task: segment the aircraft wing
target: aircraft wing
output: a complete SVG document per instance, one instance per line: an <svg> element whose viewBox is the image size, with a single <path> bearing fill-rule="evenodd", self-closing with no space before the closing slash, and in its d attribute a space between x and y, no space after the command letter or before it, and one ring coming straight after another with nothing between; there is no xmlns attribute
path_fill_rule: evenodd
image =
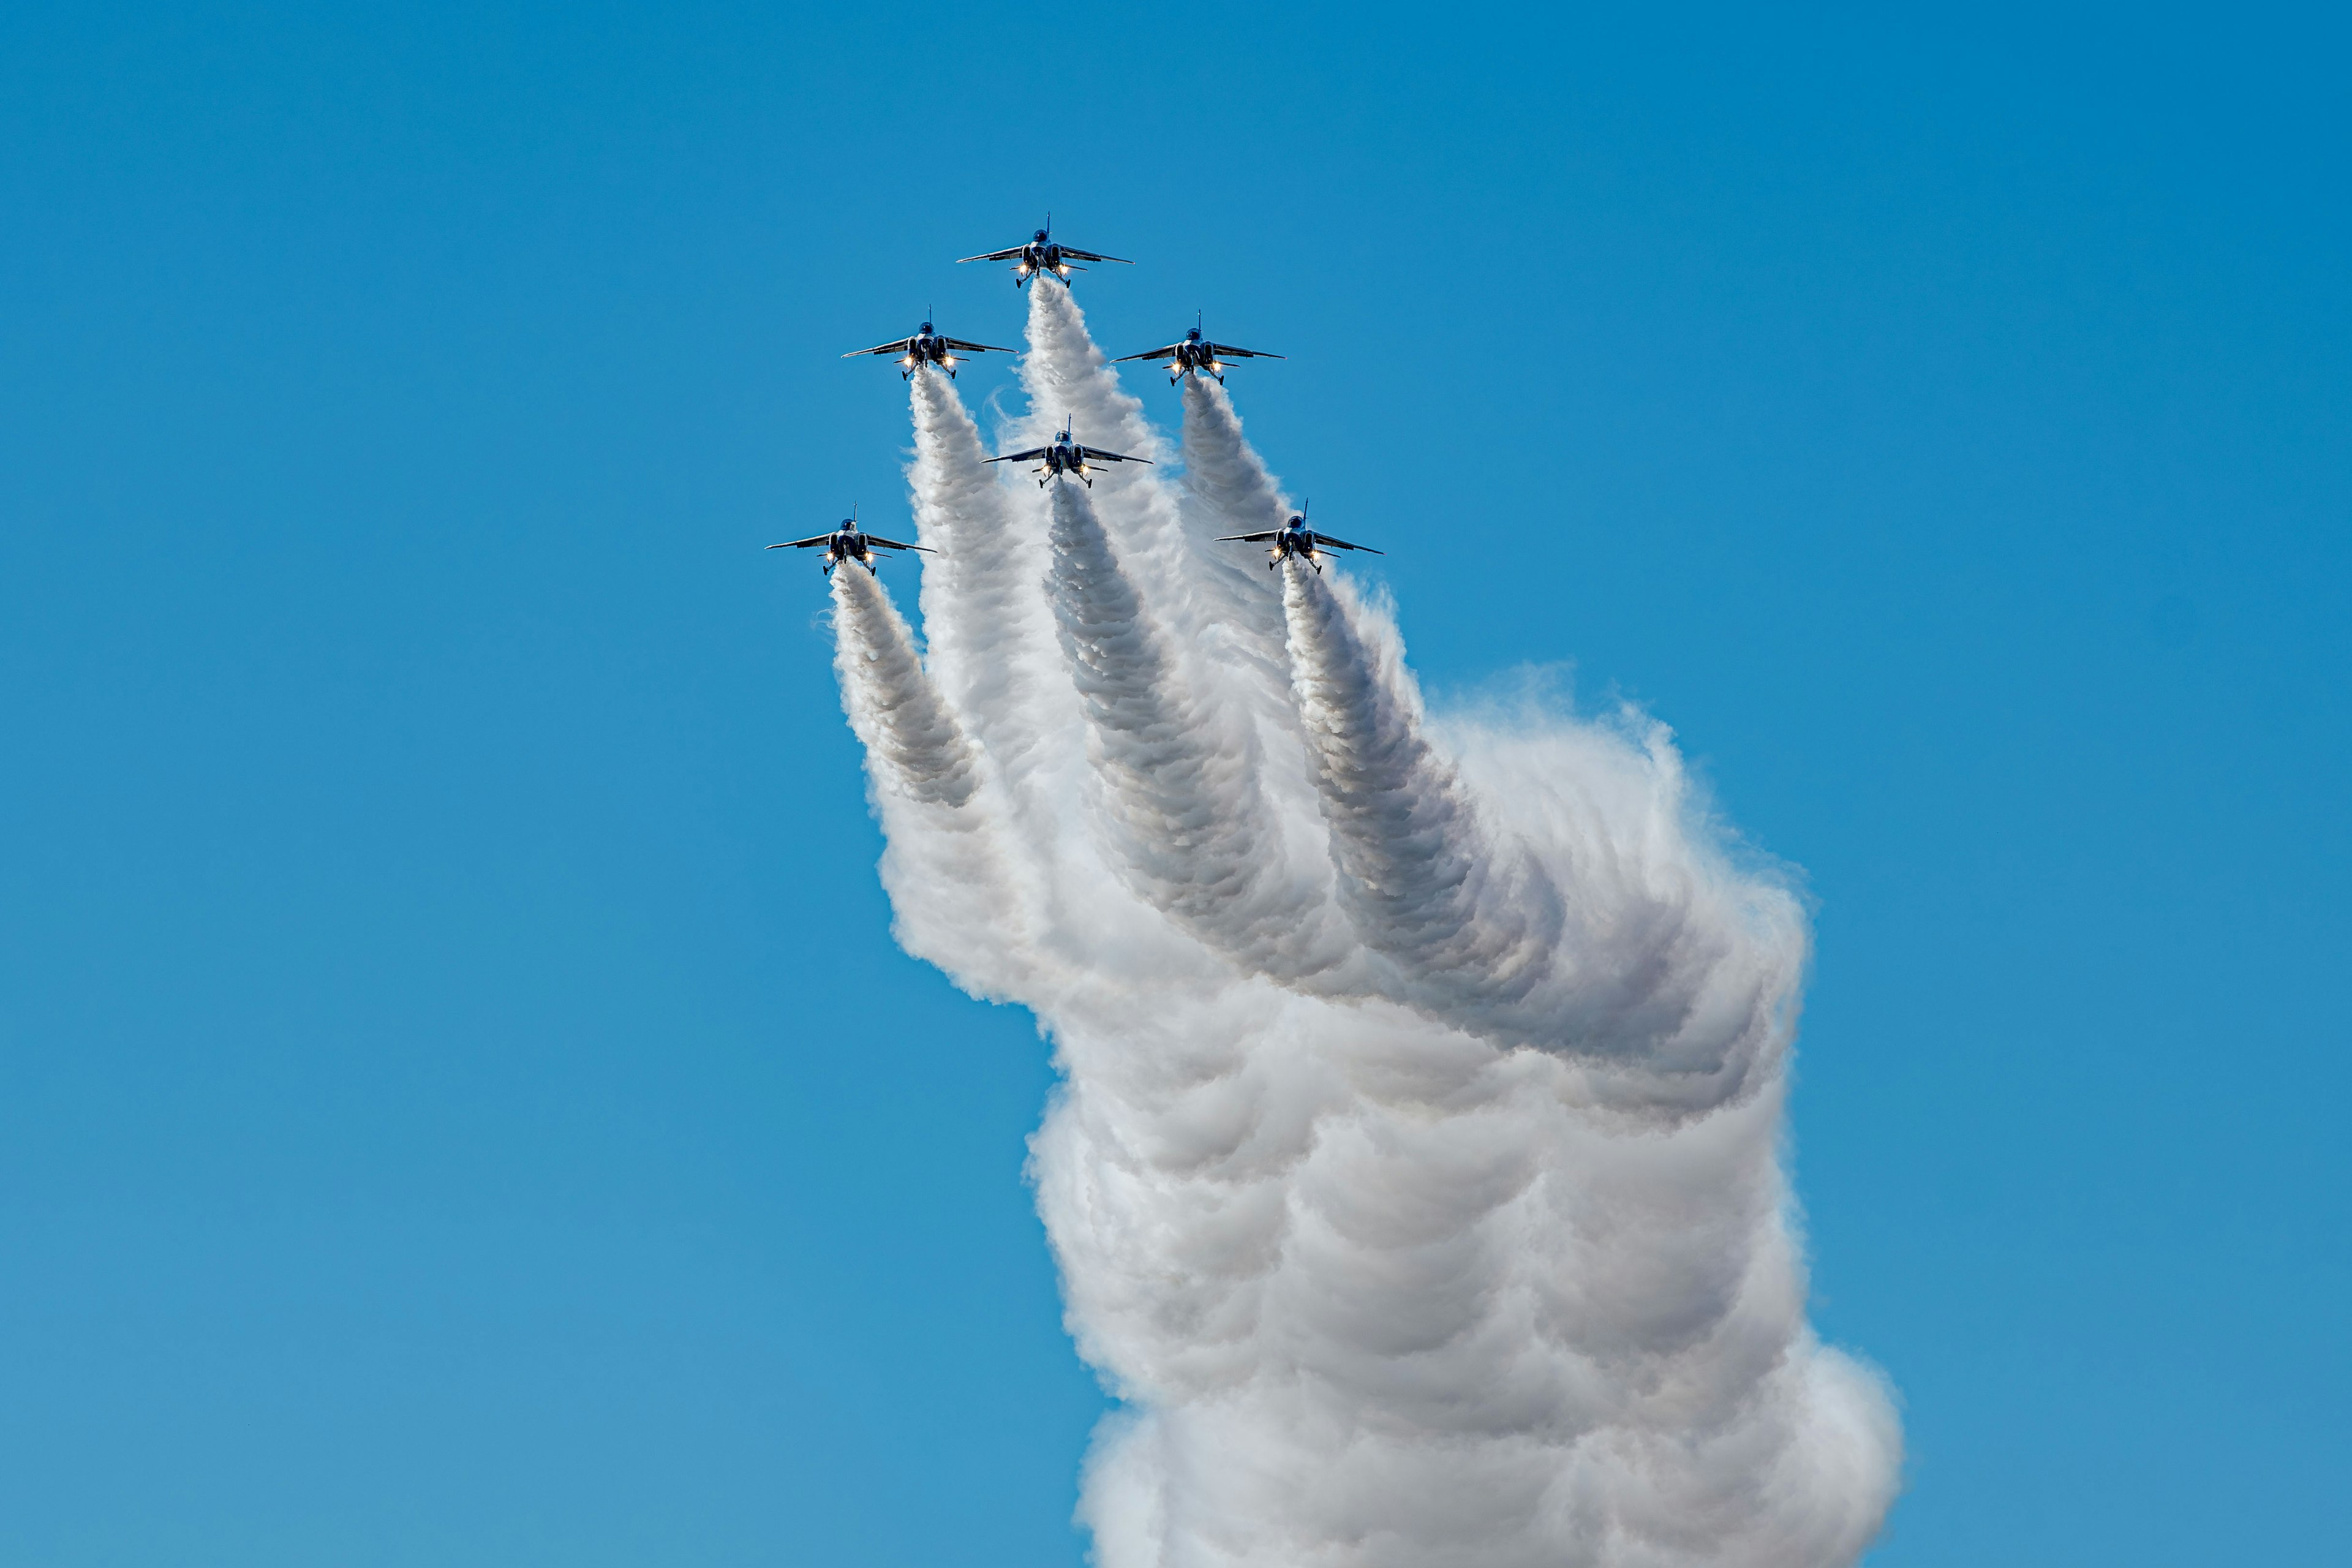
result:
<svg viewBox="0 0 2352 1568"><path fill-rule="evenodd" d="M1280 531L1269 531L1234 536L1220 536L1216 542L1265 542L1276 539Z"/></svg>
<svg viewBox="0 0 2352 1568"><path fill-rule="evenodd" d="M891 541L870 533L866 535L866 540L868 545L898 550L909 550L934 553L939 552L927 547Z"/></svg>
<svg viewBox="0 0 2352 1568"><path fill-rule="evenodd" d="M814 547L828 543L833 536L830 532L796 541L781 542L765 547L769 549Z"/></svg>
<svg viewBox="0 0 2352 1568"><path fill-rule="evenodd" d="M1051 448L1041 447L1019 452L1006 454L986 459L987 462L1032 460L1045 458Z"/></svg>
<svg viewBox="0 0 2352 1568"><path fill-rule="evenodd" d="M1024 253L1026 247L1017 247L995 252L959 258L958 264L973 261L993 261L1021 258Z"/></svg>
<svg viewBox="0 0 2352 1568"><path fill-rule="evenodd" d="M1006 348L950 338L940 340L950 349L969 353L992 352L1016 352Z"/></svg>
<svg viewBox="0 0 2352 1568"><path fill-rule="evenodd" d="M1124 356L1119 356L1110 363L1124 363L1133 361L1165 359L1174 356L1183 345L1180 344L1171 344L1158 349Z"/></svg>
<svg viewBox="0 0 2352 1568"><path fill-rule="evenodd" d="M1133 265L1129 260L1086 251L1065 245L1061 248L1062 256L1089 261L1108 262Z"/></svg>
<svg viewBox="0 0 2352 1568"><path fill-rule="evenodd" d="M1207 344L1214 357L1267 357L1282 359L1287 356L1259 351L1254 351L1221 343Z"/></svg>
<svg viewBox="0 0 2352 1568"><path fill-rule="evenodd" d="M1386 553L1374 548L1348 542L1319 532L1314 532L1312 536L1316 548L1327 547L1375 553Z"/></svg>
<svg viewBox="0 0 2352 1568"><path fill-rule="evenodd" d="M866 355L903 353L910 349L913 339L903 339L866 349L847 353L839 357L857 357Z"/></svg>
<svg viewBox="0 0 2352 1568"><path fill-rule="evenodd" d="M1080 446L1077 449L1083 457L1088 459L1113 462L1137 462L1150 465L1152 460L1116 454L1088 447Z"/></svg>

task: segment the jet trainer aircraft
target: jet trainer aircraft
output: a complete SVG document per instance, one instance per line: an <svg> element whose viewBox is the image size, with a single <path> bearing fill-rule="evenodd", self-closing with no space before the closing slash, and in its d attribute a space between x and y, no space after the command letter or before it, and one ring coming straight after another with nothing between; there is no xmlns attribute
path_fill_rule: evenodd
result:
<svg viewBox="0 0 2352 1568"><path fill-rule="evenodd" d="M772 545L767 549L825 547L826 553L823 574L828 578L835 568L848 560L864 565L872 574L878 575L877 563L871 552L874 549L938 552L926 547L896 542L861 531L854 515L833 532Z"/></svg>
<svg viewBox="0 0 2352 1568"><path fill-rule="evenodd" d="M953 379L960 361L955 355L991 352L1015 352L1011 350L953 338L936 333L930 321L926 321L912 337L843 354L844 358L887 354L899 356L903 379L908 379L926 363L942 368Z"/></svg>
<svg viewBox="0 0 2352 1568"><path fill-rule="evenodd" d="M1303 559L1320 574L1319 552L1328 549L1346 550L1384 554L1383 551L1346 542L1307 529L1304 514L1291 516L1286 526L1279 530L1233 536L1222 536L1218 542L1245 542L1269 544L1269 571L1286 559L1295 557Z"/></svg>
<svg viewBox="0 0 2352 1568"><path fill-rule="evenodd" d="M1222 384L1228 366L1222 362L1227 358L1266 357L1283 359L1286 356L1205 341L1201 326L1189 330L1185 339L1161 348L1120 357L1111 363L1152 360L1168 360L1171 386L1187 374L1208 372Z"/></svg>
<svg viewBox="0 0 2352 1568"><path fill-rule="evenodd" d="M1150 465L1151 460L1118 454L1076 443L1072 435L1071 423L1067 420L1052 445L990 458L986 462L1040 460L1040 467L1031 471L1038 475L1041 489L1051 479L1075 474L1090 489L1092 481L1088 463L1136 462Z"/></svg>
<svg viewBox="0 0 2352 1568"><path fill-rule="evenodd" d="M1032 239L1024 245L991 253L960 258L958 262L1013 260L1017 288L1024 288L1041 272L1054 275L1066 285L1070 280L1071 261L1112 262L1132 266L1133 262L1060 244L1051 238L1051 215L1046 226L1034 231ZM1079 266L1076 270L1089 269Z"/></svg>

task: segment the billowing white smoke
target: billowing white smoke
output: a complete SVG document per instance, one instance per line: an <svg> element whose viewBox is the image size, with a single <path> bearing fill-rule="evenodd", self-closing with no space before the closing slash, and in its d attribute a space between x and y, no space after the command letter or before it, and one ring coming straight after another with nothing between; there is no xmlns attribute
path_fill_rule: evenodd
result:
<svg viewBox="0 0 2352 1568"><path fill-rule="evenodd" d="M950 385L929 369L916 376L914 500L923 542L943 549L923 585L931 668L876 583L854 567L835 574L838 666L888 844L882 868L905 943L973 990L1034 1008L1066 1079L1033 1145L1033 1171L1080 1350L1124 1405L1098 1436L1081 1504L1104 1568L1813 1565L1850 1562L1874 1535L1896 1486L1901 1436L1877 1376L1813 1338L1780 1145L1787 1061L1807 939L1794 900L1717 849L1662 727L1585 724L1537 710L1430 721L1389 615L1345 584L1209 537L1271 526L1286 510L1219 387L1185 386L1184 483L1163 468L1113 468L1088 490L994 479ZM1033 285L1025 446L1071 416L1087 444L1155 458L1168 454L1091 342L1066 289Z"/></svg>
<svg viewBox="0 0 2352 1568"><path fill-rule="evenodd" d="M1089 721L1105 821L1116 826L1115 848L1136 892L1254 972L1287 981L1328 971L1349 954L1345 928L1314 884L1286 876L1278 837L1256 784L1253 739L1243 725L1201 710L1169 657L1166 640L1115 556L1086 489L1064 483L1051 489L1052 602L1073 679Z"/></svg>
<svg viewBox="0 0 2352 1568"><path fill-rule="evenodd" d="M845 563L832 574L836 670L849 722L866 750L870 795L886 833L885 878L888 887L929 889L923 900L894 897L898 937L910 950L930 958L986 994L1032 972L1025 953L1030 939L1017 915L1000 907L996 892L1013 875L997 850L1001 837L975 799L984 763L919 662L912 635L876 578L854 563Z"/></svg>

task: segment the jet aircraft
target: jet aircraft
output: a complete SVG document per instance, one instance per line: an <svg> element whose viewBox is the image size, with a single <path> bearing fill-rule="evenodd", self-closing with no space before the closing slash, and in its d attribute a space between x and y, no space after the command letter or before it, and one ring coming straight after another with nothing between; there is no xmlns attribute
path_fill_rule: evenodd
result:
<svg viewBox="0 0 2352 1568"><path fill-rule="evenodd" d="M1383 551L1346 542L1307 529L1304 514L1291 516L1286 528L1235 536L1222 536L1218 542L1242 542L1269 544L1269 571L1286 559L1295 557L1303 559L1320 574L1319 552L1327 548L1384 554Z"/></svg>
<svg viewBox="0 0 2352 1568"><path fill-rule="evenodd" d="M1202 327L1196 324L1182 340L1161 348L1120 357L1111 363L1152 360L1168 360L1171 386L1187 374L1196 374L1205 370L1222 384L1228 366L1222 362L1226 358L1267 357L1281 359L1286 356L1205 341Z"/></svg>
<svg viewBox="0 0 2352 1568"><path fill-rule="evenodd" d="M1150 465L1152 460L1121 455L1077 444L1073 437L1070 421L1066 421L1052 445L988 458L988 462L1040 460L1040 467L1031 471L1038 475L1041 489L1052 479L1073 474L1090 489L1092 481L1088 463L1136 462Z"/></svg>
<svg viewBox="0 0 2352 1568"><path fill-rule="evenodd" d="M996 346L959 340L936 333L930 321L925 321L914 336L842 355L843 358L888 354L899 356L903 379L908 378L926 363L945 370L953 380L960 362L956 354L1013 351Z"/></svg>
<svg viewBox="0 0 2352 1568"><path fill-rule="evenodd" d="M1047 226L1034 232L1032 240L1022 246L959 259L959 264L973 261L1013 260L1016 288L1025 288L1040 272L1051 274L1068 285L1073 261L1112 262L1132 266L1132 261L1079 249L1052 240L1050 213ZM1077 266L1075 270L1089 269Z"/></svg>
<svg viewBox="0 0 2352 1568"><path fill-rule="evenodd" d="M897 542L862 531L855 517L844 521L835 531L772 545L768 549L824 547L826 552L823 573L828 578L835 568L848 560L864 565L872 574L878 575L878 567L871 551L877 549L937 552L926 547Z"/></svg>

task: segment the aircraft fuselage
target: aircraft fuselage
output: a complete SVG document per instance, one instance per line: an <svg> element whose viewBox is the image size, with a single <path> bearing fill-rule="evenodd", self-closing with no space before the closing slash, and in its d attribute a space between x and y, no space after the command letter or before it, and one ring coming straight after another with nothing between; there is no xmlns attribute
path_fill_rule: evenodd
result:
<svg viewBox="0 0 2352 1568"><path fill-rule="evenodd" d="M1270 569L1286 560L1299 559L1320 573L1320 554L1316 547L1316 537L1312 531L1300 525L1286 526L1276 534L1270 551L1273 559L1268 562Z"/></svg>
<svg viewBox="0 0 2352 1568"><path fill-rule="evenodd" d="M1198 328L1188 331L1186 339L1176 345L1171 363L1171 384L1188 374L1208 374L1223 384L1224 365L1216 358L1217 345L1203 339Z"/></svg>
<svg viewBox="0 0 2352 1568"><path fill-rule="evenodd" d="M908 340L908 352L902 360L902 379L908 379L916 370L928 363L946 371L951 379L955 378L957 362L951 354L945 338L927 329Z"/></svg>
<svg viewBox="0 0 2352 1568"><path fill-rule="evenodd" d="M845 530L835 533L828 542L824 574L829 577L834 569L846 561L853 561L863 565L872 574L879 574L863 532Z"/></svg>
<svg viewBox="0 0 2352 1568"><path fill-rule="evenodd" d="M1018 285L1024 286L1039 272L1050 274L1066 283L1070 270L1064 262L1063 248L1058 243L1034 239L1024 247L1022 259L1016 269Z"/></svg>

